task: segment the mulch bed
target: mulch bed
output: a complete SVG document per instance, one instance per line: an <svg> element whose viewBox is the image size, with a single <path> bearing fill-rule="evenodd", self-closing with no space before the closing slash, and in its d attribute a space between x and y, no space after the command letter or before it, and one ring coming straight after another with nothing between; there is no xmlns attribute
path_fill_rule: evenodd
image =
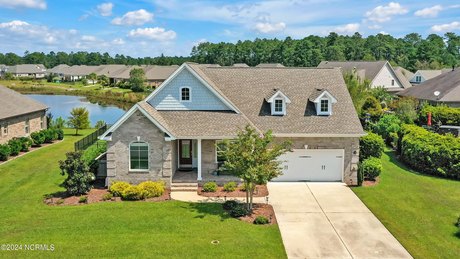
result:
<svg viewBox="0 0 460 259"><path fill-rule="evenodd" d="M272 206L268 204L254 204L253 207L253 214L238 218L241 220L252 224L257 216L265 216L270 221L269 225L277 224L277 222L274 211Z"/></svg>
<svg viewBox="0 0 460 259"><path fill-rule="evenodd" d="M380 179L378 176L375 180L371 180L365 179L362 184L362 186L367 187L375 186L379 184L380 180Z"/></svg>
<svg viewBox="0 0 460 259"><path fill-rule="evenodd" d="M20 152L18 155L14 156L10 156L7 161L0 161L0 165L7 162L11 161L22 156L32 152L33 151L43 148L47 146L55 144L60 142L63 140L57 140L52 143L44 143L39 147L30 147L28 152Z"/></svg>
<svg viewBox="0 0 460 259"><path fill-rule="evenodd" d="M110 200L103 201L103 196L108 193L108 190L104 188L92 188L88 194L82 196L87 196L87 203L80 203L79 201L81 196L68 196L64 192L51 198L46 198L44 202L49 205L81 205L102 202L120 202L122 201L120 197L114 197ZM146 199L140 201L151 202L155 202L162 201L171 200L170 195L170 189L166 189L162 196Z"/></svg>
<svg viewBox="0 0 460 259"><path fill-rule="evenodd" d="M242 191L237 188L235 191L231 192L227 192L222 189L224 188L219 186L216 192L204 192L202 191L202 187L198 187L198 195L200 195L206 197L246 197L246 192ZM257 185L255 190L254 193L253 197L264 197L269 195L268 190L266 185Z"/></svg>

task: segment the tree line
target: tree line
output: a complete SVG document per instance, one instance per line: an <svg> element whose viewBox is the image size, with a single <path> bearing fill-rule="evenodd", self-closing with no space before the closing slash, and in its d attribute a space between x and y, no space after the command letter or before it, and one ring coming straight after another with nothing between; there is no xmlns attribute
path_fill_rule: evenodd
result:
<svg viewBox="0 0 460 259"><path fill-rule="evenodd" d="M367 61L380 60L388 60L394 65L398 65L413 71L420 69L437 69L460 65L460 36L450 32L442 36L431 34L424 38L419 34L411 33L401 38L396 38L390 35L380 34L364 37L359 33L349 36L345 36L332 33L324 37L311 35L302 39L293 39L289 36L283 40L277 39L260 39L240 41L233 43L222 42L218 43L205 42L193 47L189 57L177 56L165 56L136 58L118 54L112 57L109 53L89 52L51 52L47 54L40 52L25 52L22 57L12 53L0 54L0 64L12 65L19 64L43 64L49 68L59 64L78 65L122 64L129 65L179 65L187 61L193 61L199 63L218 64L227 66L237 63L245 63L252 66L262 63L280 63L286 66L316 66L323 60L363 60Z"/></svg>
<svg viewBox="0 0 460 259"><path fill-rule="evenodd" d="M25 64L44 64L48 69L60 64L75 65L100 65L113 64L136 65L179 65L189 60L189 57L175 56L164 56L163 54L157 57L150 57L134 58L134 57L117 54L113 56L106 52L102 54L98 52L87 52L83 51L66 53L67 52L56 52L52 51L47 54L40 52L30 52L26 51L22 57L14 53L0 53L0 64L10 65Z"/></svg>
<svg viewBox="0 0 460 259"><path fill-rule="evenodd" d="M398 65L413 71L420 69L438 69L460 64L460 36L453 33L447 33L443 36L432 34L424 38L420 34L411 33L401 38L396 38L390 35L381 34L373 35L364 38L359 32L351 36L345 36L331 33L327 36L323 37L311 35L299 40L288 37L283 40L276 39L260 39L241 41L234 43L212 43L206 42L194 47L191 53L192 60L199 63L205 63L225 65L231 65L235 63L245 63L252 66L262 63L280 63L286 66L304 66L309 67L316 66L323 60L345 61L362 60L368 61L381 60L388 60L394 65Z"/></svg>

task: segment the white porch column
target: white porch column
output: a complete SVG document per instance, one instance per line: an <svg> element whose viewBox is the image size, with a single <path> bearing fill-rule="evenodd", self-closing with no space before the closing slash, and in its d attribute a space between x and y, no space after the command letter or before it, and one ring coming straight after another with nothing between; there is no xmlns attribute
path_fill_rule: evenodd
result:
<svg viewBox="0 0 460 259"><path fill-rule="evenodd" d="M200 181L202 180L202 141L203 140L199 139L197 141L197 161L198 159L197 168L197 180Z"/></svg>

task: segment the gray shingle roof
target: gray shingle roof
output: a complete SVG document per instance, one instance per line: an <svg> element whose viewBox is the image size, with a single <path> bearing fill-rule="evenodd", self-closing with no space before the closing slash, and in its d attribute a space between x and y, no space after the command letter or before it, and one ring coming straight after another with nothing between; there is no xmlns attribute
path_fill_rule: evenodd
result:
<svg viewBox="0 0 460 259"><path fill-rule="evenodd" d="M7 118L13 117L38 111L45 110L49 107L28 97L12 90L6 87L0 85L0 120Z"/></svg>
<svg viewBox="0 0 460 259"><path fill-rule="evenodd" d="M372 81L377 75L385 65L388 61L322 61L318 66L318 68L341 68L344 73L351 73L354 69L359 70L364 70L364 74L365 78Z"/></svg>
<svg viewBox="0 0 460 259"><path fill-rule="evenodd" d="M252 68L224 67L217 68L200 65L189 64L189 66L207 81L242 112L255 127L262 131L272 130L276 134L362 134L363 130L353 105L341 73L340 69L284 68L262 68L258 67ZM313 104L307 100L317 88L326 90L338 100L333 106L333 114L329 116L317 116ZM284 93L292 101L287 106L287 116L271 116L270 107L264 98L272 92L275 87ZM201 132L206 129L200 127Z"/></svg>
<svg viewBox="0 0 460 259"><path fill-rule="evenodd" d="M456 69L455 71L446 72L441 74L418 85L405 90L398 93L398 95L405 96L411 96L423 100L427 100L445 102L460 102L460 69ZM434 94L435 91L439 91L440 94L437 98Z"/></svg>
<svg viewBox="0 0 460 259"><path fill-rule="evenodd" d="M85 76L96 72L99 68L99 66L95 66L79 65L74 65L63 69L63 74L69 76Z"/></svg>
<svg viewBox="0 0 460 259"><path fill-rule="evenodd" d="M280 68L285 66L279 63L261 63L257 65L256 66L256 67L265 68L275 68L277 67Z"/></svg>
<svg viewBox="0 0 460 259"><path fill-rule="evenodd" d="M49 74L53 73L56 74L63 74L65 70L66 69L70 67L66 64L61 64L59 65L58 65L52 68L47 70L46 73Z"/></svg>
<svg viewBox="0 0 460 259"><path fill-rule="evenodd" d="M40 64L20 64L22 65L9 66L8 68L8 72L15 74L44 74L46 71L46 69L44 65Z"/></svg>
<svg viewBox="0 0 460 259"><path fill-rule="evenodd" d="M163 81L167 79L179 66L175 65L169 66L160 66L155 65L151 66L148 66L144 68L146 80L156 80Z"/></svg>
<svg viewBox="0 0 460 259"><path fill-rule="evenodd" d="M108 65L102 65L98 66L99 68L93 73L95 73L99 76L101 75L105 75L108 77L109 77L117 71L127 66L123 65L117 64L110 64Z"/></svg>

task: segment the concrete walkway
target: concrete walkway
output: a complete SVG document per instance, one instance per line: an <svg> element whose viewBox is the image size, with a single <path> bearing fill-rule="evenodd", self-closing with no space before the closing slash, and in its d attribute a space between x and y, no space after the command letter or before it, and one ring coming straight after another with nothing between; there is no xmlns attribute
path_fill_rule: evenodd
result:
<svg viewBox="0 0 460 259"><path fill-rule="evenodd" d="M226 199L223 197L206 197L198 195L197 192L189 192L173 191L175 192L171 192L171 198L175 200L183 201L188 202L203 202L222 203L226 200L238 200L242 202L245 202L246 198L241 197L235 198L231 197L227 197ZM253 203L266 203L266 198L264 197L254 197L253 199Z"/></svg>
<svg viewBox="0 0 460 259"><path fill-rule="evenodd" d="M269 200L274 208L285 248L289 258L412 258L404 248L347 186L341 183L268 183Z"/></svg>

